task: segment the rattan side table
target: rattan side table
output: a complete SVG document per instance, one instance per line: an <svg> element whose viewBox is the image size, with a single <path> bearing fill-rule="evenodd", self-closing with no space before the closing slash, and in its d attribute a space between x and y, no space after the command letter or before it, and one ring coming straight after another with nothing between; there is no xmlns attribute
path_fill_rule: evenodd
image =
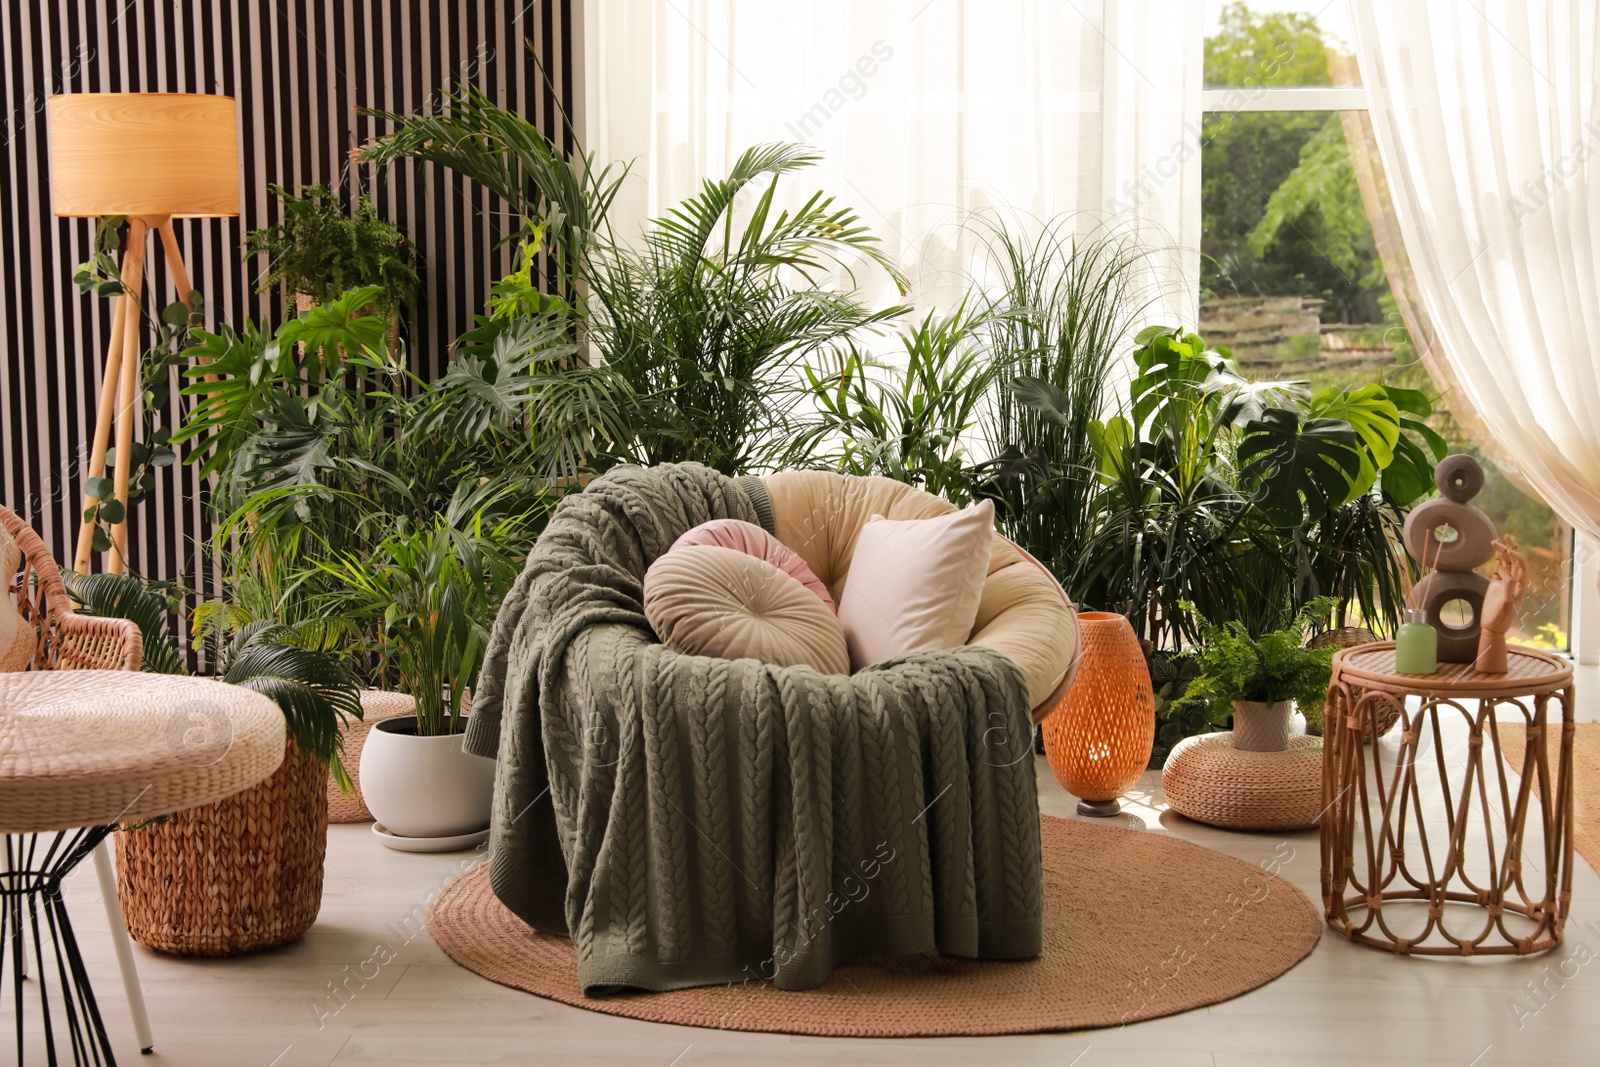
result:
<svg viewBox="0 0 1600 1067"><path fill-rule="evenodd" d="M1321 837L1323 898L1327 923L1353 941L1406 955L1527 955L1559 945L1570 908L1573 874L1572 800L1573 678L1571 664L1548 653L1513 646L1506 675L1482 674L1470 664L1441 663L1436 675L1396 674L1392 641L1342 651L1335 656L1326 710ZM1526 754L1516 785L1502 759L1497 712L1527 726ZM1538 880L1531 886L1524 870L1524 834L1531 811L1541 832ZM1378 741L1380 723L1397 713L1401 742L1392 765L1384 761ZM1546 731L1560 724L1559 762L1552 775L1546 748ZM1424 789L1442 795L1443 823L1423 810ZM1453 718L1467 729L1464 743L1441 728ZM1465 766L1454 767L1448 754L1460 744ZM1560 718L1552 721L1551 701L1558 703Z"/></svg>
<svg viewBox="0 0 1600 1067"><path fill-rule="evenodd" d="M133 822L224 799L269 777L282 761L285 748L285 721L276 704L253 691L215 681L116 671L34 671L0 675L0 860L0 969L9 964L15 994L17 1063L29 1062L24 1043L22 944L27 924L40 967L33 989L41 1012L48 1063L56 1064L55 1036L62 1031L76 1064L114 1064L114 1057L62 896L63 880L119 822ZM47 965L44 948L53 948L53 959Z"/></svg>

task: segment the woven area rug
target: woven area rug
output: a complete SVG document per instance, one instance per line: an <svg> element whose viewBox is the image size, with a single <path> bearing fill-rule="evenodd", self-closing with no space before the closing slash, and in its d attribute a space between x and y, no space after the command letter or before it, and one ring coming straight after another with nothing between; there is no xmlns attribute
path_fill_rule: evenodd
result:
<svg viewBox="0 0 1600 1067"><path fill-rule="evenodd" d="M1575 849L1596 871L1600 873L1600 722L1576 723L1573 750L1574 773L1573 790L1574 809L1573 820ZM1519 724L1501 724L1499 728L1502 756L1513 771L1519 771L1525 758L1526 742L1525 727ZM1558 765L1560 736L1558 728L1547 731L1547 749L1550 772L1554 776ZM1537 793L1538 785L1536 780L1533 787Z"/></svg>
<svg viewBox="0 0 1600 1067"><path fill-rule="evenodd" d="M575 951L567 940L537 934L503 907L489 889L486 865L480 865L445 888L430 910L427 925L444 952L461 965L492 981L582 1008L636 1019L712 1028L833 1036L876 1037L983 1035L1107 1027L1206 1006L1245 993L1282 974L1313 950L1322 929L1321 913L1296 886L1257 867L1170 836L1043 818L1046 919L1044 954L1027 962L976 962L924 956L857 962L840 967L823 987L791 993L758 983L587 999L578 988Z"/></svg>

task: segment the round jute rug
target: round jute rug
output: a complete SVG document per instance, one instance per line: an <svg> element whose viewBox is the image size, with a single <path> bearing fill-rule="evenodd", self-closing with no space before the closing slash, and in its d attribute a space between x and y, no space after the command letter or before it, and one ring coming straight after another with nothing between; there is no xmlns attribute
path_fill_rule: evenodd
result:
<svg viewBox="0 0 1600 1067"><path fill-rule="evenodd" d="M1044 816L1045 948L1039 959L1022 962L976 962L924 955L841 965L821 988L796 993L754 983L588 999L579 990L574 949L569 941L536 933L498 902L488 884L486 864L448 884L429 910L428 927L441 948L457 963L495 982L593 1011L644 1020L712 1028L853 1037L985 1035L1109 1027L1213 1004L1247 992L1282 974L1312 951L1322 931L1321 913L1297 887L1258 866L1161 834L1102 827Z"/></svg>

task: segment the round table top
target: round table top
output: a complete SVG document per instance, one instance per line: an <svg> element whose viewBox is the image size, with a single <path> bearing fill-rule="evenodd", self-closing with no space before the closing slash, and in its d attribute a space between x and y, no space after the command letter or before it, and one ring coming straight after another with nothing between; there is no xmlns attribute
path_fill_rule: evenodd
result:
<svg viewBox="0 0 1600 1067"><path fill-rule="evenodd" d="M1486 697L1512 694L1531 695L1556 691L1572 683L1573 670L1570 662L1545 651L1517 646L1508 646L1508 671L1502 675L1477 671L1472 663L1439 663L1437 672L1430 675L1400 674L1395 669L1395 645L1391 640L1356 646L1336 653L1333 660L1336 679L1356 682L1363 688L1423 696Z"/></svg>
<svg viewBox="0 0 1600 1067"><path fill-rule="evenodd" d="M267 779L282 762L286 741L285 719L274 701L250 690L212 680L120 671L56 671L0 673L0 833L41 832L140 820L218 801Z"/></svg>

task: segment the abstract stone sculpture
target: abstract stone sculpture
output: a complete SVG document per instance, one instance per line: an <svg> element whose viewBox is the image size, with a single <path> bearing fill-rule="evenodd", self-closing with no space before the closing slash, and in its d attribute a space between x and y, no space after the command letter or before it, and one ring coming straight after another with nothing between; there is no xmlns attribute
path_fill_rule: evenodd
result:
<svg viewBox="0 0 1600 1067"><path fill-rule="evenodd" d="M1404 523L1403 539L1407 551L1427 572L1414 590L1415 603L1426 613L1426 620L1438 633L1438 660L1445 662L1474 662L1478 656L1485 600L1491 582L1474 570L1496 557L1496 529L1490 518L1469 503L1483 486L1484 475L1480 464L1468 454L1451 455L1438 464L1434 478L1442 495L1413 509ZM1454 601L1464 602L1471 612L1465 626L1447 625L1442 618L1442 608Z"/></svg>

